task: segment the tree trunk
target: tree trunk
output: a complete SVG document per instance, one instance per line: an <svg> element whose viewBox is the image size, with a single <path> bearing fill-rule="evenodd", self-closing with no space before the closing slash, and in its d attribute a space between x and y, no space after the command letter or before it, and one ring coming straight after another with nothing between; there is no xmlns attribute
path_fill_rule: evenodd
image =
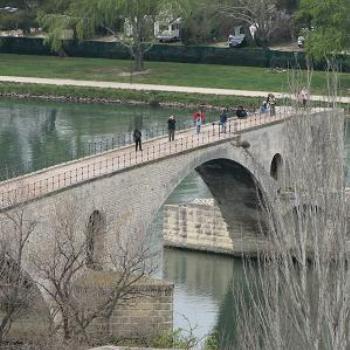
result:
<svg viewBox="0 0 350 350"><path fill-rule="evenodd" d="M144 52L143 45L141 42L137 44L136 45L134 52L135 61L134 62L134 70L136 71L140 71L144 70Z"/></svg>
<svg viewBox="0 0 350 350"><path fill-rule="evenodd" d="M71 338L70 327L69 317L69 313L64 306L61 310L62 314L62 320L63 326L64 338L65 340L69 340Z"/></svg>

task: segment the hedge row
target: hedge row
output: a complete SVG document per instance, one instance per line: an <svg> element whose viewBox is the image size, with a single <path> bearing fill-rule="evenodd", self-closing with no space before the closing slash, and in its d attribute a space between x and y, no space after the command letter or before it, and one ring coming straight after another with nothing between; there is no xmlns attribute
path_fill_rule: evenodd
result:
<svg viewBox="0 0 350 350"><path fill-rule="evenodd" d="M222 48L202 46L180 46L161 44L155 44L145 55L145 59L152 61L161 61L191 63L219 64L248 66L269 67L274 68L278 67L282 68L299 66L304 69L306 65L304 53L300 52L284 52L259 48ZM117 43L90 41L79 42L71 40L64 42L64 50L67 55L74 57L91 57L98 58L129 59L130 55L126 47ZM0 40L0 53L26 54L41 55L55 55L48 46L43 43L43 39L33 38L2 37ZM342 71L346 72L350 72L350 56L339 56L339 61ZM325 68L325 62L318 62L313 68L321 70Z"/></svg>

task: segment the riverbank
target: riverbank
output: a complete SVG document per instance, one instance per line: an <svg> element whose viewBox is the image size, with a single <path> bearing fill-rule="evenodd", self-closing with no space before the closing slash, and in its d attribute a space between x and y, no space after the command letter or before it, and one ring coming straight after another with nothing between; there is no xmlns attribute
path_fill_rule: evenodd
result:
<svg viewBox="0 0 350 350"><path fill-rule="evenodd" d="M106 88L99 88L79 86L36 84L29 84L5 82L0 82L0 97L27 99L33 99L60 102L65 102L91 104L119 104L142 105L160 106L182 108L198 108L198 105L202 105L207 109L218 109L224 107L230 107L235 108L239 105L243 105L249 109L254 109L258 107L261 102L261 97L224 96L212 95L206 95L195 93L188 93L160 91L142 91L118 89Z"/></svg>

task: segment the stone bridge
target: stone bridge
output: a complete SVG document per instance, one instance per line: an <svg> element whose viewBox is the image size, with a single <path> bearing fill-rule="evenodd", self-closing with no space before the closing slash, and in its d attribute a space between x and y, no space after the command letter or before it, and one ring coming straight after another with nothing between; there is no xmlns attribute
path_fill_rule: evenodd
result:
<svg viewBox="0 0 350 350"><path fill-rule="evenodd" d="M24 212L25 219L36 221L35 230L31 236L27 255L39 248L44 249L51 244L53 239L52 218L58 207L69 208L74 204L76 212L75 233L83 240L90 224L96 220L103 222L103 226L95 240L93 256L95 261L103 261L108 254L113 254L113 250L116 230L125 234L149 227L158 211L169 196L185 177L195 169L206 183L218 205L231 235L237 235L234 229L238 219L244 221L252 218L252 209L256 209L257 199L256 184L262 195L266 190L279 189L278 178L279 168L283 165L285 132L284 121L294 114L294 110L278 108L275 116L253 115L241 120L229 119L226 133L220 133L216 126L205 125L198 136L193 130L187 130L177 133L175 141L169 142L166 137L160 137L143 142L143 151L136 152L133 146L123 147L55 166L30 174L0 183L0 208L3 213L11 213L20 207ZM9 228L5 220L0 223L3 229L9 235ZM31 274L30 260L28 257L25 269Z"/></svg>

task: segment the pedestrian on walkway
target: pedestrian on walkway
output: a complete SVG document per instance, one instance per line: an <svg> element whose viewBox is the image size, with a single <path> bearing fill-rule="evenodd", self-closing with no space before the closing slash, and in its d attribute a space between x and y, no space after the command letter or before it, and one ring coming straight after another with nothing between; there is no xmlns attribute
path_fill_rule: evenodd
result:
<svg viewBox="0 0 350 350"><path fill-rule="evenodd" d="M270 111L270 107L268 103L266 102L268 101L263 101L261 106L260 109L260 113L263 114L268 113Z"/></svg>
<svg viewBox="0 0 350 350"><path fill-rule="evenodd" d="M269 107L270 112L270 116L275 116L276 113L275 112L276 99L274 95L271 93L269 93L267 97L267 98L266 102Z"/></svg>
<svg viewBox="0 0 350 350"><path fill-rule="evenodd" d="M142 151L142 146L141 141L142 135L141 131L137 128L135 128L133 134L133 136L135 144L135 150L138 151L138 150Z"/></svg>
<svg viewBox="0 0 350 350"><path fill-rule="evenodd" d="M301 91L299 93L297 97L297 100L302 103L304 108L305 108L310 98L310 94L308 89L305 87L303 87Z"/></svg>
<svg viewBox="0 0 350 350"><path fill-rule="evenodd" d="M168 122L168 131L169 141L174 141L176 125L176 120L174 115L171 115L168 119L167 124Z"/></svg>
<svg viewBox="0 0 350 350"><path fill-rule="evenodd" d="M227 110L229 109L225 108L223 109L222 110L220 116L220 121L221 131L222 133L226 133L227 114Z"/></svg>
<svg viewBox="0 0 350 350"><path fill-rule="evenodd" d="M194 112L193 115L193 120L195 124L198 116L199 115L201 119L201 123L204 124L205 120L205 114L202 106L201 108L200 106L199 111Z"/></svg>
<svg viewBox="0 0 350 350"><path fill-rule="evenodd" d="M201 127L202 123L202 119L200 114L198 111L197 117L195 121L195 125L197 134L200 134Z"/></svg>
<svg viewBox="0 0 350 350"><path fill-rule="evenodd" d="M236 116L241 119L248 117L248 112L243 108L244 107L240 105L240 107L239 105L236 111Z"/></svg>

